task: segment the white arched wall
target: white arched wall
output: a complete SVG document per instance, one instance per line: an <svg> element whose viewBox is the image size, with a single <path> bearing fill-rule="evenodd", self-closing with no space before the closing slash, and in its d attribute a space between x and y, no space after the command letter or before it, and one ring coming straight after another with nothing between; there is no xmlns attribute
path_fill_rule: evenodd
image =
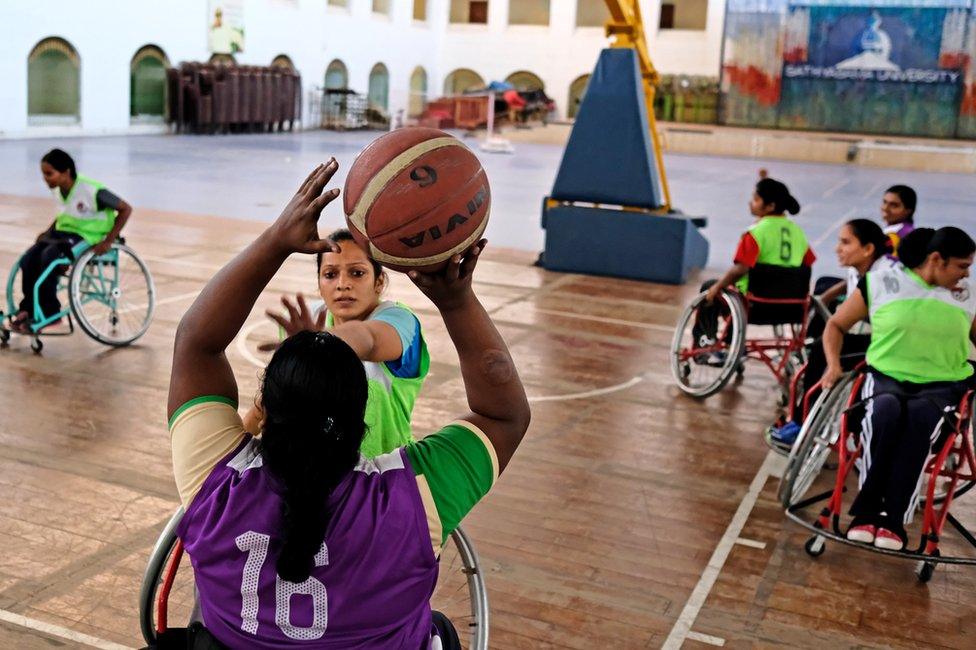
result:
<svg viewBox="0 0 976 650"><path fill-rule="evenodd" d="M514 70L531 70L545 82L547 93L555 99L560 115L565 115L569 86L578 76L591 72L601 49L607 44L602 27L576 28L575 0L552 0L549 26L508 25L508 0L490 0L488 25L448 25L448 0L428 0L428 18L425 23L412 19L412 1L393 2L390 16L373 15L370 0L349 0L349 8L331 7L323 0L245 0L246 51L235 56L240 65L267 65L278 53L289 56L300 73L307 102L309 89L321 85L328 62L338 57L348 66L350 87L362 93L367 91L369 70L381 58L390 70L390 112L408 107L411 72L419 65L427 71L431 98L442 88L445 75L456 68L471 68L487 80L502 79ZM0 30L0 137L55 135L54 127L27 127L27 56L33 46L47 36L60 36L73 44L81 59L81 117L78 126L57 127L57 133L82 134L125 133L140 130L129 123L129 64L131 53L148 42L163 48L172 63L209 60L206 35L207 3L200 0L169 0L164 11L149 3L86 0L83 4L58 1L5 2ZM711 0L706 32L657 31L660 0L641 0L654 63L662 73L718 75L724 0ZM387 53L379 57L375 46L380 42Z"/></svg>

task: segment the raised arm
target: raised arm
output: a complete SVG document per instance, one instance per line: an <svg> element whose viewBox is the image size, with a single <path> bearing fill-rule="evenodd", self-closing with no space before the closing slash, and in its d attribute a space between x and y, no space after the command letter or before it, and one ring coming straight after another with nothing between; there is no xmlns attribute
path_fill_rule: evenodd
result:
<svg viewBox="0 0 976 650"><path fill-rule="evenodd" d="M459 356L461 371L470 413L461 418L480 428L489 439L497 455L500 471L504 470L521 441L530 422L530 409L522 384L507 346L471 287L471 278L478 259L487 242L483 240L461 255L456 255L443 272L435 274L423 274L413 271L409 273L410 278L434 303L440 312Z"/></svg>
<svg viewBox="0 0 976 650"><path fill-rule="evenodd" d="M185 314L177 329L168 403L169 418L182 405L193 398L205 395L218 395L237 401L238 395L236 382L224 351L236 336L260 294L288 256L293 252L316 253L335 249L335 243L318 237L317 222L322 209L339 194L337 189L322 193L323 189L335 173L338 164L333 160L314 169L274 224L211 279Z"/></svg>

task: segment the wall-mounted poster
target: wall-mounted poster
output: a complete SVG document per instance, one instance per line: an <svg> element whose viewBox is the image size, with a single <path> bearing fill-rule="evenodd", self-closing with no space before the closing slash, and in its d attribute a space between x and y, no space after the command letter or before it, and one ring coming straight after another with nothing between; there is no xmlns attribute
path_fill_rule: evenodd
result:
<svg viewBox="0 0 976 650"><path fill-rule="evenodd" d="M208 48L211 53L218 54L235 54L244 51L244 13L243 8L244 0L208 0Z"/></svg>
<svg viewBox="0 0 976 650"><path fill-rule="evenodd" d="M720 122L737 125L945 137L976 137L976 0L727 0L728 11L725 29Z"/></svg>
<svg viewBox="0 0 976 650"><path fill-rule="evenodd" d="M924 134L944 137L953 135L964 74L968 7L953 7L951 2L920 2L916 0L863 1L849 4L828 0L795 0L790 3L786 19L783 58L783 85L778 126L884 133Z"/></svg>

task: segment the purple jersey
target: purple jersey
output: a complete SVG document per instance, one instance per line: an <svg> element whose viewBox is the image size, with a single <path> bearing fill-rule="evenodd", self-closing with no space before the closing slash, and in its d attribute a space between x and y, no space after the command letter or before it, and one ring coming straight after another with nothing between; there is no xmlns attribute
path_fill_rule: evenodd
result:
<svg viewBox="0 0 976 650"><path fill-rule="evenodd" d="M901 223L885 226L884 232L888 237L891 244L892 253L887 256L889 259L898 260L897 251L901 242L905 237L915 229L913 221L906 221Z"/></svg>
<svg viewBox="0 0 976 650"><path fill-rule="evenodd" d="M318 648L423 649L429 647L432 625L429 601L437 581L438 567L430 541L427 516L410 460L404 449L361 462L334 490L328 503L333 514L310 577L300 585L279 579L274 568L281 545L274 532L282 530L280 487L263 465L256 440L247 438L212 470L188 508L178 530L192 561L204 625L218 640L232 648L291 648L302 645Z"/></svg>

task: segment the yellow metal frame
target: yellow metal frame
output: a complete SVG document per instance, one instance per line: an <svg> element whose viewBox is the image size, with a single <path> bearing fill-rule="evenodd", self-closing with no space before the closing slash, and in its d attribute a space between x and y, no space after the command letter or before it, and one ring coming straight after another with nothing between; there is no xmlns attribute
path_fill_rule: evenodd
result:
<svg viewBox="0 0 976 650"><path fill-rule="evenodd" d="M650 59L638 0L604 0L612 16L606 25L606 35L612 39L611 48L630 48L636 51L643 83L647 113L656 162L660 176L665 203L664 207L665 211L670 211L672 207L669 186L663 160L661 145L654 112L654 100L657 86L660 81L659 75Z"/></svg>

